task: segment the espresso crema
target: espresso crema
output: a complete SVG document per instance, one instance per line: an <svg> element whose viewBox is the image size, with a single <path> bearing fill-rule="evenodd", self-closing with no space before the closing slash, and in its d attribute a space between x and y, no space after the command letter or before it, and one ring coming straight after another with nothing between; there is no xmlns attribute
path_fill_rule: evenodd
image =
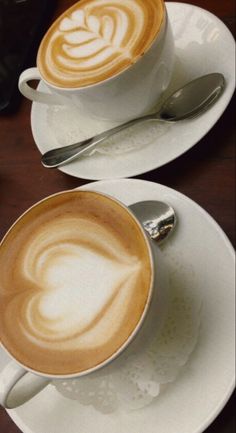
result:
<svg viewBox="0 0 236 433"><path fill-rule="evenodd" d="M41 43L37 59L37 64L43 78L49 83L58 87L71 88L78 88L94 84L107 79L119 73L137 61L149 48L161 28L165 12L163 0L80 0L55 21L46 34Z"/></svg>
<svg viewBox="0 0 236 433"><path fill-rule="evenodd" d="M139 226L126 210L116 202L106 197L93 192L75 191L59 194L43 201L24 214L7 234L0 246L0 340L6 348L19 362L32 369L47 374L64 375L82 372L94 367L107 360L121 347L133 332L141 317L148 301L152 284L152 266L148 244Z"/></svg>

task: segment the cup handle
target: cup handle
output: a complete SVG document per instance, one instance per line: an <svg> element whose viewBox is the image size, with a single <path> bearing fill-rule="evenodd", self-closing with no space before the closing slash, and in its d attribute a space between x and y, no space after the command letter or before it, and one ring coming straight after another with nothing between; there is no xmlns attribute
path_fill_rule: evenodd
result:
<svg viewBox="0 0 236 433"><path fill-rule="evenodd" d="M31 87L28 83L28 82L32 80L36 80L40 81L41 80L41 76L37 67L33 67L28 69L27 69L21 73L18 83L18 87L21 93L27 98L32 101L33 101L50 105L64 105L63 98L58 95L51 94L44 92L38 90Z"/></svg>
<svg viewBox="0 0 236 433"><path fill-rule="evenodd" d="M25 403L32 398L50 383L50 379L28 372L24 368L17 364L12 360L4 369L1 373L0 378L0 403L4 408L9 409L15 408Z"/></svg>

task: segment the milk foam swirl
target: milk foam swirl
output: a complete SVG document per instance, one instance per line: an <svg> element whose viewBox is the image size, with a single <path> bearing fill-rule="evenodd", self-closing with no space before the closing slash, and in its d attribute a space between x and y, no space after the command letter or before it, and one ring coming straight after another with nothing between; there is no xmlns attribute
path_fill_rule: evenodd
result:
<svg viewBox="0 0 236 433"><path fill-rule="evenodd" d="M117 315L116 325L118 330L125 314L125 304L129 303L140 271L141 266L137 257L129 257L116 238L105 229L90 221L89 222L79 218L61 218L58 222L54 222L37 234L33 242L28 246L22 259L22 278L31 282L36 289L25 293L24 308L22 312L20 326L27 337L42 347L66 349L100 346L109 339L114 331L109 325L112 316Z"/></svg>
<svg viewBox="0 0 236 433"><path fill-rule="evenodd" d="M147 301L151 278L150 259L145 240L136 224L119 205L117 209L104 199L97 203L97 196L87 192L77 196L75 191L55 198L55 208L47 201L41 206L33 208L12 231L0 247L0 339L20 362L38 371L56 374L66 374L81 371L100 363L116 351L129 336L139 320ZM130 227L127 234L127 223Z"/></svg>
<svg viewBox="0 0 236 433"><path fill-rule="evenodd" d="M71 8L59 18L49 30L41 44L37 62L43 76L49 83L64 87L81 87L96 83L114 75L136 61L137 58L145 52L152 42L160 28L163 15L163 5L161 0L82 0Z"/></svg>

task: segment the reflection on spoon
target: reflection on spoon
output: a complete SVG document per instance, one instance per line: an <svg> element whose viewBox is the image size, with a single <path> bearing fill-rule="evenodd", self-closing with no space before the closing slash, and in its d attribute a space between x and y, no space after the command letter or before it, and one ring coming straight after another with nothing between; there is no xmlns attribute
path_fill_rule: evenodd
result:
<svg viewBox="0 0 236 433"><path fill-rule="evenodd" d="M148 234L151 238L159 243L165 240L170 234L175 227L177 218L174 209L169 205L163 202L159 201L142 201L133 204L129 206L130 209L141 223L143 227Z"/></svg>
<svg viewBox="0 0 236 433"><path fill-rule="evenodd" d="M66 164L90 151L96 146L112 135L116 134L122 130L141 122L152 120L174 122L195 117L204 112L219 98L225 86L224 76L219 73L212 73L198 78L190 82L183 87L173 93L163 104L158 112L143 116L125 123L95 136L77 143L60 148L54 149L47 152L43 155L41 161L44 167L49 168L55 168Z"/></svg>

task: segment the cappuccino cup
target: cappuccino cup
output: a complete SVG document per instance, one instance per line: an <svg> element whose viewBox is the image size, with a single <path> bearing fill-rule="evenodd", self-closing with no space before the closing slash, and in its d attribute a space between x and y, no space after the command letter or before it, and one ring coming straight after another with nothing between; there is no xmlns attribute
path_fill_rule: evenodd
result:
<svg viewBox="0 0 236 433"><path fill-rule="evenodd" d="M13 225L6 234L0 244L0 339L2 347L12 359L0 375L0 404L7 408L14 408L29 400L53 380L75 378L90 374L111 363L127 349L134 345L138 337L148 325L148 317L153 309L155 317L161 314L161 285L163 281L161 261L158 250L147 236L142 226L128 207L112 197L101 193L87 190L74 190L54 194L39 202L24 213ZM154 311L152 305L154 298L156 302Z"/></svg>
<svg viewBox="0 0 236 433"><path fill-rule="evenodd" d="M27 69L19 76L19 90L24 96L33 101L41 103L78 106L86 114L96 118L120 122L140 116L154 107L170 82L174 61L174 41L165 5L163 0L80 0L62 14L51 26L41 41L37 56L37 67ZM48 92L32 88L29 83L32 79L42 81L46 86Z"/></svg>

